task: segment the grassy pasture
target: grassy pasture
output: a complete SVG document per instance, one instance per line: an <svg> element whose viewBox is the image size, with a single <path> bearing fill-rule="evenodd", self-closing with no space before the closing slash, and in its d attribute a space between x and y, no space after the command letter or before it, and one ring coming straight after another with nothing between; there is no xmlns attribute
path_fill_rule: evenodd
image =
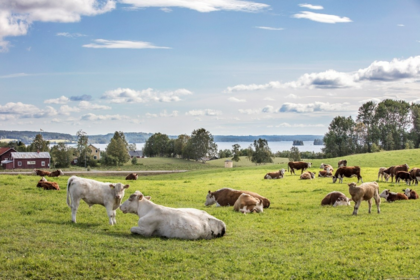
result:
<svg viewBox="0 0 420 280"><path fill-rule="evenodd" d="M374 205L372 214L367 214L367 203L363 202L357 217L352 216L353 207L321 207L320 202L327 193L336 190L348 194L347 184L355 179L344 179L344 184L332 184L331 178L321 178L309 181L301 181L298 176L287 175L282 180L263 180L263 175L267 172L286 167L285 162L260 166L250 165L231 169L213 168L176 174L142 177L138 180L129 182L124 201L137 189L150 196L155 203L173 207L192 207L205 210L226 223L228 233L221 239L191 241L142 237L130 234L130 227L137 225L137 216L117 211L117 226L109 226L105 209L97 204L90 208L82 201L77 217L78 224L71 223L70 210L66 203L66 176L56 179L62 189L58 191L45 191L35 188L38 177L0 175L0 279L47 279L51 278L68 279L130 279L135 278L158 279L289 279L313 278L322 279L370 279L419 277L420 270L420 201L400 201L390 204L382 200L381 209L382 213L378 215ZM233 211L231 207L204 207L207 190L216 190L223 187L255 191L271 200L271 207L260 214L244 215ZM420 167L420 150L411 150L350 156L346 157L350 165L360 165L364 182L376 180L378 167L407 163L412 167ZM400 192L406 185L380 182L380 190L387 189ZM330 163L335 167L338 159L314 160L311 170L317 172L321 162ZM103 181L124 182L123 178L111 177L91 178ZM415 191L420 192L420 187L414 186Z"/></svg>

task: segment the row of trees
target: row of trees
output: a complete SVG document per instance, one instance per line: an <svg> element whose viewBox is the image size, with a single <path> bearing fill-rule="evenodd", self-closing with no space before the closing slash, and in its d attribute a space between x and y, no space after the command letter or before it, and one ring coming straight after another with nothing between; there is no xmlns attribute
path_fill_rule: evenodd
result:
<svg viewBox="0 0 420 280"><path fill-rule="evenodd" d="M382 150L394 150L418 148L420 143L420 104L411 104L402 100L394 100L388 99L378 103L370 101L365 103L359 108L357 116L355 120L351 117L338 116L333 119L329 126L329 131L325 134L324 139L325 147L323 151L327 157L337 157L356 153L375 152Z"/></svg>

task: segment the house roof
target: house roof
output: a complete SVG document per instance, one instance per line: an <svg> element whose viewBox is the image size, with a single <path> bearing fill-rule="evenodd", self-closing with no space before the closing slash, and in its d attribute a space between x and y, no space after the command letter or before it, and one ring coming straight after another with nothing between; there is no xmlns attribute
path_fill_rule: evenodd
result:
<svg viewBox="0 0 420 280"><path fill-rule="evenodd" d="M2 155L8 151L10 150L17 151L15 149L8 147L0 147L0 155Z"/></svg>
<svg viewBox="0 0 420 280"><path fill-rule="evenodd" d="M51 158L49 153L47 152L12 152L11 154L12 158L17 159L26 159L43 158Z"/></svg>
<svg viewBox="0 0 420 280"><path fill-rule="evenodd" d="M135 151L130 151L128 152L130 156L131 157L135 157L133 156L138 157L136 156L141 157L143 156L143 151L139 150Z"/></svg>
<svg viewBox="0 0 420 280"><path fill-rule="evenodd" d="M91 144L90 143L88 147L93 147L94 149L101 150L97 148Z"/></svg>

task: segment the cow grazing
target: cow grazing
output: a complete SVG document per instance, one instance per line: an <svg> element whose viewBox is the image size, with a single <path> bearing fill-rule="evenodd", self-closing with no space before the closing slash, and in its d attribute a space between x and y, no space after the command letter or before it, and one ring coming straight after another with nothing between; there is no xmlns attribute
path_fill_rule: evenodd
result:
<svg viewBox="0 0 420 280"><path fill-rule="evenodd" d="M257 213L263 212L263 205L262 200L261 200L250 195L245 193L242 193L238 198L234 205L234 210L243 213L243 214L256 212Z"/></svg>
<svg viewBox="0 0 420 280"><path fill-rule="evenodd" d="M43 176L48 176L51 174L49 173L51 172L42 170L34 169L33 173L38 176L45 177Z"/></svg>
<svg viewBox="0 0 420 280"><path fill-rule="evenodd" d="M146 237L153 237L151 236L170 238L175 238L191 240L202 239L211 239L217 237L222 237L226 231L226 226L224 222L212 216L206 212L198 209L188 208L173 208L167 207L153 203L149 198L144 196L140 191L136 191L130 198L123 203L120 208L123 213L132 213L139 216L138 227L131 227L131 232Z"/></svg>
<svg viewBox="0 0 420 280"><path fill-rule="evenodd" d="M409 173L410 173L411 179L413 184L418 185L418 181L420 180L420 169L418 168L412 168Z"/></svg>
<svg viewBox="0 0 420 280"><path fill-rule="evenodd" d="M407 188L404 190L403 190L405 195L409 198L407 199L419 199L419 196L414 190Z"/></svg>
<svg viewBox="0 0 420 280"><path fill-rule="evenodd" d="M327 205L340 206L349 206L350 204L350 199L345 196L344 194L338 191L333 191L326 195L322 201L321 200L321 205L323 206Z"/></svg>
<svg viewBox="0 0 420 280"><path fill-rule="evenodd" d="M320 166L320 169L326 170L324 171L330 170L330 171L332 174L334 170L332 166L331 165L322 163Z"/></svg>
<svg viewBox="0 0 420 280"><path fill-rule="evenodd" d="M347 165L347 160L343 159L345 160L340 160L338 163L338 168L342 167L346 167Z"/></svg>
<svg viewBox="0 0 420 280"><path fill-rule="evenodd" d="M386 189L380 195L380 197L384 198L389 202L394 202L396 200L408 200L408 198L405 194L401 193L397 193L391 192L390 191Z"/></svg>
<svg viewBox="0 0 420 280"><path fill-rule="evenodd" d="M60 190L59 185L55 182L48 182L44 177L38 182L37 187L42 188L45 190Z"/></svg>
<svg viewBox="0 0 420 280"><path fill-rule="evenodd" d="M346 167L341 167L337 169L334 176L333 177L333 183L335 183L339 178L340 183L342 183L344 177L350 178L351 177L358 177L358 183L360 179L361 180L363 184L362 176L360 174L360 167L358 166L350 166L348 167L344 166Z"/></svg>
<svg viewBox="0 0 420 280"><path fill-rule="evenodd" d="M291 175L292 173L296 175L295 173L295 169L297 170L301 170L301 174L307 169L311 167L311 163L309 162L302 162L300 161L296 162L288 162L288 172L290 167L290 171Z"/></svg>
<svg viewBox="0 0 420 280"><path fill-rule="evenodd" d="M396 177L396 173L400 171L404 171L408 172L409 168L410 167L406 164L402 165L392 166L383 171L385 173L391 177L391 181L392 183L395 175ZM385 179L388 181L389 177Z"/></svg>
<svg viewBox="0 0 420 280"><path fill-rule="evenodd" d="M128 180L136 180L138 179L138 175L135 173L129 173L131 174L127 175L125 179Z"/></svg>
<svg viewBox="0 0 420 280"><path fill-rule="evenodd" d="M130 185L124 185L120 183L112 184L114 183L104 183L89 179L82 178L75 176L73 176L68 179L67 188L67 205L71 208L72 214L72 221L76 224L76 215L81 198L90 206L97 204L103 205L106 208L109 219L109 223L112 225L116 224L116 209L120 206L122 198L124 197L125 191Z"/></svg>
<svg viewBox="0 0 420 280"><path fill-rule="evenodd" d="M59 169L57 170L52 172L47 176L52 177L56 177L63 176L64 174L61 169Z"/></svg>
<svg viewBox="0 0 420 280"><path fill-rule="evenodd" d="M285 169L282 169L277 172L275 172L267 173L264 177L264 179L282 179L284 177Z"/></svg>
<svg viewBox="0 0 420 280"><path fill-rule="evenodd" d="M398 171L396 174L396 181L399 185L400 180L404 180L408 186L409 185L410 185L412 179L410 175L411 174L405 171Z"/></svg>
<svg viewBox="0 0 420 280"><path fill-rule="evenodd" d="M381 177L382 182L385 177L386 182L387 180L388 182L389 176L388 174L384 172L387 168L385 167L381 167L380 169L379 167L378 176L378 182Z"/></svg>
<svg viewBox="0 0 420 280"><path fill-rule="evenodd" d="M368 201L369 209L368 213L371 213L371 205L372 207L371 199L374 198L377 208L378 215L380 212L380 207L381 199L379 195L379 186L377 182L370 182L364 183L359 186L355 185L357 184L353 182L349 184L348 183L349 188L349 192L352 198L352 199L355 203L353 214L353 215L357 215L361 202L364 200Z"/></svg>
<svg viewBox="0 0 420 280"><path fill-rule="evenodd" d="M307 171L303 173L302 173L300 177L300 179L305 180L310 180L315 178L315 173L314 173Z"/></svg>
<svg viewBox="0 0 420 280"><path fill-rule="evenodd" d="M209 206L215 204L215 202L217 206L233 206L241 194L244 193L248 194L263 201L263 207L265 208L269 208L270 204L270 202L267 198L263 197L256 193L247 191L236 190L229 188L223 188L213 192L209 191L206 197L206 199L205 206Z"/></svg>

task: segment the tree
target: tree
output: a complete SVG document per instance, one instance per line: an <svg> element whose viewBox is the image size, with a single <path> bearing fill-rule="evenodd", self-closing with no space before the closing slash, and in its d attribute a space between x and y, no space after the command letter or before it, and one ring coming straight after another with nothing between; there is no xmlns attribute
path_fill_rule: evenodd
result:
<svg viewBox="0 0 420 280"><path fill-rule="evenodd" d="M217 152L217 146L214 141L212 134L208 131L203 128L201 128L193 131L190 139L187 144L191 158L195 159L197 162L201 158L206 156L213 157Z"/></svg>
<svg viewBox="0 0 420 280"><path fill-rule="evenodd" d="M239 144L235 144L233 145L232 146L232 152L233 156L232 161L238 162L239 160L240 162L240 148L241 148Z"/></svg>
<svg viewBox="0 0 420 280"><path fill-rule="evenodd" d="M87 134L83 130L79 130L76 135L78 139L77 146L77 155L78 153L77 163L80 167L81 166L87 167L90 160L90 155L92 151L88 148L88 138Z"/></svg>
<svg viewBox="0 0 420 280"><path fill-rule="evenodd" d="M135 156L134 155L131 161L132 165L137 165L137 157Z"/></svg>
<svg viewBox="0 0 420 280"><path fill-rule="evenodd" d="M143 151L145 155L149 157L160 156L164 156L167 152L167 146L169 141L169 137L165 134L159 133L155 133L146 141L145 146Z"/></svg>
<svg viewBox="0 0 420 280"><path fill-rule="evenodd" d="M289 161L301 161L301 157L300 152L298 148L293 146L290 151L288 158L289 158Z"/></svg>
<svg viewBox="0 0 420 280"><path fill-rule="evenodd" d="M269 147L268 144L267 140L259 138L258 140L254 140L253 144L254 148L250 145L249 150L250 148L250 155L248 155L248 159L250 159L253 163L257 164L268 163L272 163L273 161L272 156L273 158L273 156Z"/></svg>
<svg viewBox="0 0 420 280"><path fill-rule="evenodd" d="M412 129L411 130L410 135L411 133L411 138L414 143L414 147L419 148L420 148L420 104L416 104L412 103L410 108L411 112Z"/></svg>
<svg viewBox="0 0 420 280"><path fill-rule="evenodd" d="M132 143L128 145L128 150L131 151L136 151L137 149L136 144L134 143Z"/></svg>
<svg viewBox="0 0 420 280"><path fill-rule="evenodd" d="M72 160L72 156L73 152L72 151L67 145L63 143L60 143L52 147L51 152L52 157L56 168L65 168L69 167Z"/></svg>
<svg viewBox="0 0 420 280"><path fill-rule="evenodd" d="M181 134L183 135L179 135L178 137L175 141L174 151L175 155L181 156L183 157L187 155L186 151L186 147L188 143L188 142L191 137L185 134Z"/></svg>
<svg viewBox="0 0 420 280"><path fill-rule="evenodd" d="M125 139L124 133L120 131L116 131L113 137L108 145L106 149L106 152L107 156L111 156L113 159L117 159L117 163L118 165L122 165L127 162L130 158L130 157L128 153L128 144L126 140ZM110 161L114 163L115 163L115 160Z"/></svg>
<svg viewBox="0 0 420 280"><path fill-rule="evenodd" d="M48 152L49 150L49 141L44 140L41 134L37 134L34 139L29 148L30 151L35 152Z"/></svg>
<svg viewBox="0 0 420 280"><path fill-rule="evenodd" d="M166 155L169 157L173 157L177 156L175 154L175 141L177 140L173 139L169 139L166 146Z"/></svg>
<svg viewBox="0 0 420 280"><path fill-rule="evenodd" d="M377 124L377 118L375 112L377 105L372 101L368 101L370 102L365 103L360 107L358 112L357 121L362 123L365 130L364 142L367 146L367 152L373 152L371 147L373 143L377 144L379 136L379 132Z"/></svg>
<svg viewBox="0 0 420 280"><path fill-rule="evenodd" d="M342 116L336 116L332 121L329 126L329 131L325 134L324 139L325 146L322 150L326 155L326 157L338 157L355 153L356 149L357 141L355 141L354 133L355 131L355 123L351 116L347 118Z"/></svg>

